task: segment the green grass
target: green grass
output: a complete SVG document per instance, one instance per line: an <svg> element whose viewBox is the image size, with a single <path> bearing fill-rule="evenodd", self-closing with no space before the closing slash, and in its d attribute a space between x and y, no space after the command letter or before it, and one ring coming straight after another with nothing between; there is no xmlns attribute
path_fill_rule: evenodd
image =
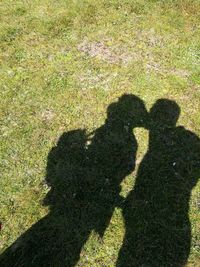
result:
<svg viewBox="0 0 200 267"><path fill-rule="evenodd" d="M0 235L0 248L2 252L14 242L17 238L50 212L47 206L43 206L42 202L50 189L44 184L48 154L63 133L76 129L86 129L88 133L95 130L105 123L107 107L124 94L135 94L143 100L148 110L160 98L175 100L182 110L178 123L200 137L200 2L196 0L168 0L164 1L130 0L97 0L71 1L65 0L23 1L0 1L0 95L1 140L0 217L2 228ZM120 206L115 211L102 239L93 231L84 246L77 266L87 267L115 267L125 231L125 224ZM189 213L192 231L192 241L188 266L199 266L200 258L200 215L199 210L200 182L192 190ZM135 130L139 146L136 158L141 160L148 147L148 134L146 130L139 128ZM133 185L132 177L136 178L136 171L122 182L122 194L125 198L131 190Z"/></svg>

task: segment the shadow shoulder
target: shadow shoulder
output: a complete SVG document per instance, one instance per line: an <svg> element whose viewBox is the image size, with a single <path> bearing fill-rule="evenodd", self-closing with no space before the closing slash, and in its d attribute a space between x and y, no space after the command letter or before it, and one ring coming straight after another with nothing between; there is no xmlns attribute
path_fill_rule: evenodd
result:
<svg viewBox="0 0 200 267"><path fill-rule="evenodd" d="M198 135L190 130L187 129L183 126L178 126L176 129L177 132L179 136L183 136L181 137L186 138L192 141L192 142L196 142L200 144L200 139Z"/></svg>

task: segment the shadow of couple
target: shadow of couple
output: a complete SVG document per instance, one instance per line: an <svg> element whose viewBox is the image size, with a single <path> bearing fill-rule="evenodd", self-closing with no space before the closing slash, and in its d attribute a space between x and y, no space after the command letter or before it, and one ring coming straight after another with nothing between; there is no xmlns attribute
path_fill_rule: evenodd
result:
<svg viewBox="0 0 200 267"><path fill-rule="evenodd" d="M81 251L93 230L102 237L109 224L115 208L120 206L124 218L125 232L123 243L116 263L116 267L125 267L136 266L140 267L185 266L190 251L191 235L191 228L188 214L191 191L196 184L200 175L200 140L195 134L176 124L180 113L180 109L176 102L165 99L158 100L148 112L143 101L136 96L127 94L120 97L117 102L110 104L107 110L107 118L104 124L89 135L82 129L75 130L62 134L56 146L52 148L48 156L46 176L46 183L51 187L43 203L51 208L49 214L34 225L9 247L4 252L0 258L1 266L23 267L38 266L59 266L74 267L79 260ZM135 127L145 127L149 132L149 139L148 150L139 166L134 188L131 189L125 200L120 196L121 184L125 177L134 171L138 144L133 132Z"/></svg>

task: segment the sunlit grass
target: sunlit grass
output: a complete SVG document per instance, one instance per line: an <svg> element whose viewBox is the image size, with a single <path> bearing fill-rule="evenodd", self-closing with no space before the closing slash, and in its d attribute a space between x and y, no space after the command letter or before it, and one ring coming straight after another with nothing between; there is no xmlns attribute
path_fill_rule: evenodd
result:
<svg viewBox="0 0 200 267"><path fill-rule="evenodd" d="M40 205L48 190L43 183L48 153L62 133L73 129L84 128L89 132L94 130L104 123L107 106L125 93L133 93L142 98L149 109L158 98L167 98L175 100L181 108L180 124L200 136L200 6L199 0L155 1L136 0L86 1L50 1L10 1L1 1L0 10L0 94L1 138L0 220L3 226L0 235L0 248L3 250L32 225L49 212L48 208ZM85 245L80 262L77 266L114 266L123 237L124 231L123 221L120 209L116 209L115 213L105 235L103 244L94 233ZM193 192L190 208L190 214L193 238L189 266L198 266L200 255L200 218L199 209L200 183ZM140 144L140 155L144 154L148 137L143 133L138 136ZM126 195L132 188L132 178L128 177L122 186L122 190Z"/></svg>

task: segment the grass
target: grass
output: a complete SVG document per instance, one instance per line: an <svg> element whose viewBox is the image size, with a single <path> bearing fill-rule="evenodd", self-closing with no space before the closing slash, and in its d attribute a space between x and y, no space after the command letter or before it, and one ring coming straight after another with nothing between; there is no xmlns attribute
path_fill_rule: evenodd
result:
<svg viewBox="0 0 200 267"><path fill-rule="evenodd" d="M49 190L44 181L46 174L48 154L63 133L76 129L86 129L88 134L104 124L107 107L124 94L135 94L143 100L148 110L160 98L175 100L181 109L181 114L178 124L200 136L200 4L198 0L152 1L141 0L79 1L50 0L38 1L1 1L0 10L0 85L1 141L0 146L1 150L0 209L0 220L2 224L0 235L0 249L3 251L21 235L50 212L48 206L43 206L42 202ZM125 225L120 207L116 208L102 239L93 231L84 246L77 266L115 266L125 231ZM192 191L189 211L192 233L192 240L188 266L199 266L200 258L200 218L199 207L200 185L198 182ZM139 146L137 154L137 159L142 159L148 147L148 134L146 130L139 128L135 130ZM138 175L136 171L122 182L122 194L125 198L133 187L132 177Z"/></svg>

